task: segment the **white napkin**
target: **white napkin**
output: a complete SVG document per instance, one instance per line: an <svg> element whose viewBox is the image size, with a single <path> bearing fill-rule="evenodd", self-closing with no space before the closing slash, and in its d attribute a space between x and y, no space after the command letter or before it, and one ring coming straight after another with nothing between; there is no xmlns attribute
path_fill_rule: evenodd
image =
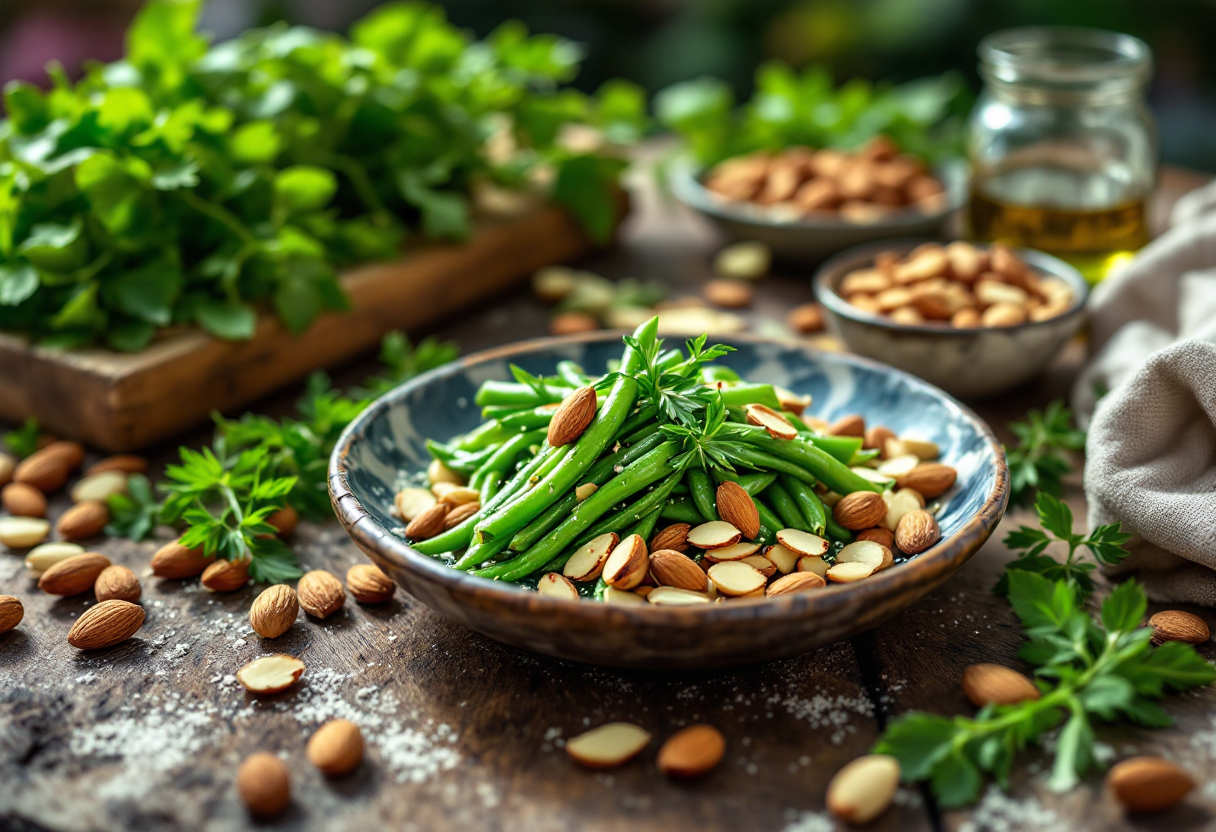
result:
<svg viewBox="0 0 1216 832"><path fill-rule="evenodd" d="M1171 215L1171 228L1094 291L1090 309L1091 360L1076 382L1072 399L1080 420L1090 426L1084 480L1091 527L1118 520L1133 537L1128 547L1131 554L1120 566L1106 569L1110 575L1135 573L1154 600L1216 606L1216 186L1215 182L1182 198Z"/></svg>

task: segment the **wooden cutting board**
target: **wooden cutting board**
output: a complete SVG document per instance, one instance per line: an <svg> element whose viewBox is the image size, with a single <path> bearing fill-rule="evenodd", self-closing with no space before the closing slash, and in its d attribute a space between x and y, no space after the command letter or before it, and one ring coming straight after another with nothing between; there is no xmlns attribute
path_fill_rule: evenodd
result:
<svg viewBox="0 0 1216 832"><path fill-rule="evenodd" d="M0 419L16 423L34 415L45 430L111 452L140 449L206 422L213 411L228 413L317 369L337 365L375 347L387 331L423 327L512 286L542 266L572 260L595 247L571 215L550 205L526 204L479 219L469 240L462 245L430 244L411 251L399 261L367 265L343 274L341 281L353 307L348 312L322 315L303 335L293 336L272 316L264 316L251 341L223 342L195 329L168 336L135 355L95 349L69 351L33 346L20 337L0 333Z"/></svg>

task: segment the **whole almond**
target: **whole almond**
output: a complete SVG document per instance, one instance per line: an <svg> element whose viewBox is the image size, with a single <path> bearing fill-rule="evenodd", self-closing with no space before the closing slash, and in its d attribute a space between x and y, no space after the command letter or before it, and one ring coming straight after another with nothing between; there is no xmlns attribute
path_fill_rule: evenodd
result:
<svg viewBox="0 0 1216 832"><path fill-rule="evenodd" d="M480 502L470 502L459 505L447 512L444 519L444 530L451 529L462 523L479 512L481 507Z"/></svg>
<svg viewBox="0 0 1216 832"><path fill-rule="evenodd" d="M1153 629L1152 642L1158 645L1168 641L1177 641L1192 644L1198 644L1208 641L1211 635L1209 627L1203 619L1193 614L1183 611L1169 610L1156 613L1149 620L1149 626Z"/></svg>
<svg viewBox="0 0 1216 832"><path fill-rule="evenodd" d="M255 599L250 609L249 618L252 628L264 638L277 638L286 632L293 624L298 614L299 608L298 600L295 592L291 587L284 584L277 584L266 589Z"/></svg>
<svg viewBox="0 0 1216 832"><path fill-rule="evenodd" d="M863 441L863 449L876 449L881 451L885 446L886 440L896 438L896 434L888 428L880 425L869 428L866 432Z"/></svg>
<svg viewBox="0 0 1216 832"><path fill-rule="evenodd" d="M21 601L17 597L6 595L0 595L0 633L8 632L16 627L22 619L24 614L24 609Z"/></svg>
<svg viewBox="0 0 1216 832"><path fill-rule="evenodd" d="M250 561L245 559L231 561L227 560L218 560L214 562L205 569L200 579L201 585L214 592L231 592L241 589L249 582L249 569Z"/></svg>
<svg viewBox="0 0 1216 832"><path fill-rule="evenodd" d="M80 443L69 440L55 440L40 448L38 454L58 459L68 467L69 471L74 471L82 465L85 455L85 449Z"/></svg>
<svg viewBox="0 0 1216 832"><path fill-rule="evenodd" d="M818 304L810 303L795 307L787 316L786 321L788 326L800 334L811 334L822 331L824 327L823 311Z"/></svg>
<svg viewBox="0 0 1216 832"><path fill-rule="evenodd" d="M357 564L349 569L346 575L347 588L355 599L361 603L374 604L387 602L393 597L396 587L390 578L374 564Z"/></svg>
<svg viewBox="0 0 1216 832"><path fill-rule="evenodd" d="M722 520L734 526L742 532L745 539L754 540L760 533L760 523L758 510L752 498L743 487L737 483L727 480L719 485L716 492L716 503L718 512Z"/></svg>
<svg viewBox="0 0 1216 832"><path fill-rule="evenodd" d="M828 432L831 435L842 436L851 436L864 437L866 428L864 418L857 414L853 414L841 418L829 427Z"/></svg>
<svg viewBox="0 0 1216 832"><path fill-rule="evenodd" d="M665 549L652 552L649 557L651 575L659 585L699 592L704 592L707 587L707 579L704 571L694 560L677 551Z"/></svg>
<svg viewBox="0 0 1216 832"><path fill-rule="evenodd" d="M101 535L110 519L110 511L105 503L98 501L87 501L78 503L61 515L56 525L56 529L60 537L66 540L84 540Z"/></svg>
<svg viewBox="0 0 1216 832"><path fill-rule="evenodd" d="M363 756L364 744L360 730L356 724L344 719L332 719L320 727L309 740L307 746L307 756L314 766L327 776L338 776L349 772L358 766Z"/></svg>
<svg viewBox="0 0 1216 832"><path fill-rule="evenodd" d="M45 517L47 509L47 498L42 492L27 483L19 482L12 482L0 489L0 505L11 514L17 516L40 518Z"/></svg>
<svg viewBox="0 0 1216 832"><path fill-rule="evenodd" d="M66 483L72 469L68 461L62 455L53 453L48 454L45 449L26 458L15 468L12 481L27 484L47 494L57 491Z"/></svg>
<svg viewBox="0 0 1216 832"><path fill-rule="evenodd" d="M300 605L308 615L324 619L344 606L345 592L340 581L330 573L324 570L311 570L301 577L297 585L297 593Z"/></svg>
<svg viewBox="0 0 1216 832"><path fill-rule="evenodd" d="M703 289L704 298L710 303L725 308L745 308L751 304L754 293L752 287L740 280L730 279L716 279L705 282Z"/></svg>
<svg viewBox="0 0 1216 832"><path fill-rule="evenodd" d="M1125 760L1112 767L1106 778L1107 785L1113 795L1130 813L1152 813L1164 811L1180 803L1194 787L1196 783L1190 774L1175 764L1159 757L1143 756Z"/></svg>
<svg viewBox="0 0 1216 832"><path fill-rule="evenodd" d="M923 510L915 510L907 513L900 519L894 534L896 546L906 554L918 554L932 547L941 539L941 531L936 519L930 514Z"/></svg>
<svg viewBox="0 0 1216 832"><path fill-rule="evenodd" d="M258 818L268 818L283 812L291 802L290 774L286 765L280 758L266 752L258 752L246 758L237 769L236 785L240 798L251 815Z"/></svg>
<svg viewBox="0 0 1216 832"><path fill-rule="evenodd" d="M152 556L151 567L154 575L164 578L177 579L189 578L201 574L215 559L214 555L205 555L202 548L189 548L175 541L164 545Z"/></svg>
<svg viewBox="0 0 1216 832"><path fill-rule="evenodd" d="M912 488L928 499L936 498L951 488L954 484L957 477L957 471L952 467L941 463L929 462L923 462L907 473L896 478L896 484L899 489Z"/></svg>
<svg viewBox="0 0 1216 832"><path fill-rule="evenodd" d="M660 748L657 758L657 765L660 771L670 777L685 779L703 776L719 764L725 754L725 740L720 731L710 725L698 724L682 729L668 739Z"/></svg>
<svg viewBox="0 0 1216 832"><path fill-rule="evenodd" d="M107 557L94 552L87 552L56 563L46 570L39 579L38 586L46 593L65 597L81 594L93 588L98 577L111 563Z"/></svg>
<svg viewBox="0 0 1216 832"><path fill-rule="evenodd" d="M970 702L977 708L990 704L1006 705L1040 698L1040 691L1029 678L1016 671L998 664L988 663L982 663L968 666L964 671L961 683L963 691Z"/></svg>
<svg viewBox="0 0 1216 832"><path fill-rule="evenodd" d="M103 569L96 579L94 586L95 595L98 601L119 600L137 603L141 595L141 587L136 576L128 567L121 565L112 565Z"/></svg>
<svg viewBox="0 0 1216 832"><path fill-rule="evenodd" d="M887 506L881 494L869 491L857 491L843 496L833 508L833 517L842 527L852 530L862 530L874 527L884 520L887 512Z"/></svg>
<svg viewBox="0 0 1216 832"><path fill-rule="evenodd" d="M670 549L680 553L688 551L687 537L691 527L688 523L677 523L668 526L658 532L652 539L649 547L652 552L664 549Z"/></svg>
<svg viewBox="0 0 1216 832"><path fill-rule="evenodd" d="M85 473L86 477L105 472L115 471L129 474L146 473L149 466L148 460L140 456L123 454L107 457L90 466Z"/></svg>
<svg viewBox="0 0 1216 832"><path fill-rule="evenodd" d="M68 640L71 645L82 650L107 648L126 640L139 630L145 619L145 612L141 606L122 600L112 599L98 603L84 612L77 620L69 632Z"/></svg>
<svg viewBox="0 0 1216 832"><path fill-rule="evenodd" d="M272 513L266 518L266 522L277 530L277 536L281 538L287 538L293 535L298 525L299 517L297 510L288 504Z"/></svg>
<svg viewBox="0 0 1216 832"><path fill-rule="evenodd" d="M900 779L900 765L893 756L871 754L856 759L844 766L829 782L826 798L827 808L832 814L850 824L859 825L867 823L885 812L894 798Z"/></svg>
<svg viewBox="0 0 1216 832"><path fill-rule="evenodd" d="M0 486L5 485L12 481L12 478L17 465L16 458L8 454L0 452Z"/></svg>
<svg viewBox="0 0 1216 832"><path fill-rule="evenodd" d="M865 540L875 542L885 547L889 550L893 550L895 546L894 534L888 529L881 527L877 527L859 531L856 536L856 540Z"/></svg>
<svg viewBox="0 0 1216 832"><path fill-rule="evenodd" d="M425 510L408 523L405 529L405 535L408 540L426 540L444 531L445 522L449 507L446 503L438 502L436 504Z"/></svg>
<svg viewBox="0 0 1216 832"><path fill-rule="evenodd" d="M564 399L554 413L549 424L547 438L551 447L561 447L577 440L590 424L596 415L597 403L596 391L591 385L576 390Z"/></svg>

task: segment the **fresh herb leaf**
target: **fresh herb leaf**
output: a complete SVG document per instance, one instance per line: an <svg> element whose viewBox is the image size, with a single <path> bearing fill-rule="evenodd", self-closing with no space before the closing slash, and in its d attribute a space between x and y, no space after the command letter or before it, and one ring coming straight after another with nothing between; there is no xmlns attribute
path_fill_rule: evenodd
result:
<svg viewBox="0 0 1216 832"><path fill-rule="evenodd" d="M41 432L40 422L35 417L28 417L20 428L5 433L3 438L6 447L10 453L18 457L23 458L33 454L38 448L38 442Z"/></svg>
<svg viewBox="0 0 1216 832"><path fill-rule="evenodd" d="M1062 478L1073 470L1066 452L1084 449L1086 432L1075 428L1071 412L1061 400L1054 400L1042 411L1032 410L1028 412L1026 422L1009 422L1009 427L1018 439L1018 444L1005 452L1011 479L1011 495L1014 502L1026 502L1033 498L1036 490L1058 496L1062 491Z"/></svg>
<svg viewBox="0 0 1216 832"><path fill-rule="evenodd" d="M137 542L149 537L160 517L162 505L156 498L149 480L142 474L132 474L127 481L127 492L110 495L107 501L111 514L111 519L105 530L106 535L113 537L123 537Z"/></svg>
<svg viewBox="0 0 1216 832"><path fill-rule="evenodd" d="M375 398L411 378L454 361L459 355L459 347L455 342L441 340L433 336L426 337L415 346L403 332L392 332L385 336L382 343L379 359L386 369L386 373L369 378L364 389L356 391L356 395L365 398Z"/></svg>
<svg viewBox="0 0 1216 832"><path fill-rule="evenodd" d="M735 465L746 464L737 452L747 446L741 439L742 434L737 427L727 421L727 410L719 392L712 391L698 424L661 424L658 430L682 443L682 452L670 461L670 465L678 471L696 465L708 471L714 468L733 472Z"/></svg>

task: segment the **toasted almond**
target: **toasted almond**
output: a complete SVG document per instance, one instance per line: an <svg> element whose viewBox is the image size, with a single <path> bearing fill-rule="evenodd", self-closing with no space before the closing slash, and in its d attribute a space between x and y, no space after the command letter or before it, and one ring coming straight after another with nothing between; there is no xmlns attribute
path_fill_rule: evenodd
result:
<svg viewBox="0 0 1216 832"><path fill-rule="evenodd" d="M1168 641L1177 641L1190 644L1199 644L1210 640L1210 629L1203 619L1191 613L1175 610L1157 612L1149 620L1149 625L1152 629L1152 642L1159 645Z"/></svg>
<svg viewBox="0 0 1216 832"><path fill-rule="evenodd" d="M36 546L44 541L50 532L50 523L44 519L23 517L5 517L0 519L0 543L11 549L26 549Z"/></svg>
<svg viewBox="0 0 1216 832"><path fill-rule="evenodd" d="M896 438L894 432L884 426L873 426L866 431L863 441L863 448L871 450L876 449L881 451L888 439Z"/></svg>
<svg viewBox="0 0 1216 832"><path fill-rule="evenodd" d="M23 618L24 610L22 602L17 597L6 595L0 595L0 633L8 632L16 627Z"/></svg>
<svg viewBox="0 0 1216 832"><path fill-rule="evenodd" d="M406 487L397 493L394 500L395 506L400 517L408 523L436 504L437 499L430 489L419 487Z"/></svg>
<svg viewBox="0 0 1216 832"><path fill-rule="evenodd" d="M1159 757L1143 756L1124 760L1112 767L1105 781L1115 799L1131 813L1154 813L1164 811L1180 803L1195 786L1195 780L1188 772L1171 762Z"/></svg>
<svg viewBox="0 0 1216 832"><path fill-rule="evenodd" d="M742 596L763 588L766 583L766 578L760 571L750 565L737 561L728 561L720 563L716 563L709 567L707 575L721 593L730 596Z"/></svg>
<svg viewBox="0 0 1216 832"><path fill-rule="evenodd" d="M875 567L863 563L851 562L849 563L839 563L829 568L826 575L829 581L841 583L851 582L867 578L875 572Z"/></svg>
<svg viewBox="0 0 1216 832"><path fill-rule="evenodd" d="M921 463L921 459L912 453L906 453L899 456L892 457L879 463L876 469L879 473L892 478L897 478L910 472Z"/></svg>
<svg viewBox="0 0 1216 832"><path fill-rule="evenodd" d="M752 542L740 542L732 545L709 550L705 553L705 557L713 562L718 562L736 560L742 560L755 554L760 548L760 544Z"/></svg>
<svg viewBox="0 0 1216 832"><path fill-rule="evenodd" d="M91 590L102 571L111 565L110 560L103 555L91 551L65 559L55 564L46 570L39 579L38 585L45 593L66 597L80 594Z"/></svg>
<svg viewBox="0 0 1216 832"><path fill-rule="evenodd" d="M585 483L578 486L575 488L576 499L581 502L587 499L597 491L599 487L596 483Z"/></svg>
<svg viewBox="0 0 1216 832"><path fill-rule="evenodd" d="M124 454L107 457L90 466L85 472L85 476L89 477L106 472L119 472L127 475L147 472L149 466L148 459L135 455Z"/></svg>
<svg viewBox="0 0 1216 832"><path fill-rule="evenodd" d="M797 572L811 572L821 577L825 577L830 565L821 557L810 556L798 559L797 568Z"/></svg>
<svg viewBox="0 0 1216 832"><path fill-rule="evenodd" d="M684 552L688 551L687 536L692 527L688 523L677 523L668 526L658 532L652 539L649 547L652 552L664 549L669 549L678 552Z"/></svg>
<svg viewBox="0 0 1216 832"><path fill-rule="evenodd" d="M687 537L687 542L695 547L703 549L712 549L730 546L738 542L742 536L740 529L728 522L720 520L701 524L691 529Z"/></svg>
<svg viewBox="0 0 1216 832"><path fill-rule="evenodd" d="M348 773L357 767L363 758L364 744L360 730L356 724L344 719L332 719L320 727L309 740L307 746L307 754L311 763L326 776L338 776Z"/></svg>
<svg viewBox="0 0 1216 832"><path fill-rule="evenodd" d="M435 484L432 488L433 495L441 502L448 504L449 508L480 500L480 492L465 485L443 482Z"/></svg>
<svg viewBox="0 0 1216 832"><path fill-rule="evenodd" d="M765 553L765 557L772 562L777 569L783 574L787 574L794 571L799 559L799 555L783 545L779 543L768 548Z"/></svg>
<svg viewBox="0 0 1216 832"><path fill-rule="evenodd" d="M728 480L720 484L716 491L716 506L721 520L739 530L744 538L753 539L759 535L760 525L758 510L751 496L737 483Z"/></svg>
<svg viewBox="0 0 1216 832"><path fill-rule="evenodd" d="M884 568L884 564L889 562L892 554L883 545L870 541L859 540L844 546L837 555L836 564L849 563L859 563L873 567L874 572Z"/></svg>
<svg viewBox="0 0 1216 832"><path fill-rule="evenodd" d="M325 619L343 607L345 602L345 592L340 581L328 571L319 569L306 572L298 581L296 590L299 603L308 615L321 619Z"/></svg>
<svg viewBox="0 0 1216 832"><path fill-rule="evenodd" d="M971 703L977 708L991 704L1008 705L1029 700L1036 700L1040 698L1040 691L1029 678L1018 672L998 664L981 663L968 666L964 671L961 682L963 692Z"/></svg>
<svg viewBox="0 0 1216 832"><path fill-rule="evenodd" d="M940 454L940 449L938 445L931 441L902 436L900 439L905 454L910 454L915 456L922 461L932 461L937 459Z"/></svg>
<svg viewBox="0 0 1216 832"><path fill-rule="evenodd" d="M141 606L122 600L113 599L102 601L86 610L75 622L68 635L68 640L71 645L79 649L103 649L120 643L131 637L144 624L145 614Z"/></svg>
<svg viewBox="0 0 1216 832"><path fill-rule="evenodd" d="M749 424L765 428L773 439L790 440L797 438L798 434L797 429L781 414L762 404L749 404L745 409L746 418Z"/></svg>
<svg viewBox="0 0 1216 832"><path fill-rule="evenodd" d="M290 776L286 764L276 756L265 752L258 752L247 757L238 768L236 782L238 793L250 814L258 818L268 818L284 811L291 802Z"/></svg>
<svg viewBox="0 0 1216 832"><path fill-rule="evenodd" d="M267 524L276 529L276 536L282 539L290 538L294 533L298 525L299 519L298 511L292 506L288 504L271 513L266 519Z"/></svg>
<svg viewBox="0 0 1216 832"><path fill-rule="evenodd" d="M66 540L82 540L100 536L110 519L110 511L105 503L98 501L87 501L76 504L59 517L56 527L59 536Z"/></svg>
<svg viewBox="0 0 1216 832"><path fill-rule="evenodd" d="M858 491L845 495L833 508L833 518L844 528L852 530L861 530L875 526L886 517L887 507L880 493L869 491Z"/></svg>
<svg viewBox="0 0 1216 832"><path fill-rule="evenodd" d="M791 572L779 578L768 585L766 595L773 596L806 592L821 588L826 585L824 578L811 571Z"/></svg>
<svg viewBox="0 0 1216 832"><path fill-rule="evenodd" d="M47 494L57 491L66 483L73 469L69 460L62 454L50 452L48 447L33 454L17 465L12 477L13 481L27 484Z"/></svg>
<svg viewBox="0 0 1216 832"><path fill-rule="evenodd" d="M191 577L201 574L215 559L214 555L205 555L202 548L188 548L176 541L164 545L152 556L151 567L154 575L164 578L179 579Z"/></svg>
<svg viewBox="0 0 1216 832"><path fill-rule="evenodd" d="M577 550L564 565L562 574L572 580L582 582L595 580L602 574L605 562L609 554L616 546L620 538L616 533L610 532L598 536Z"/></svg>
<svg viewBox="0 0 1216 832"><path fill-rule="evenodd" d="M622 590L608 585L604 590L602 597L603 603L621 606L635 606L645 604L646 595L650 593L638 594L638 591L647 590L653 590L653 587L639 587L637 591L632 591Z"/></svg>
<svg viewBox="0 0 1216 832"><path fill-rule="evenodd" d="M828 550L829 546L828 541L821 537L797 529L784 529L776 532L776 539L784 547L799 556L823 556Z"/></svg>
<svg viewBox="0 0 1216 832"><path fill-rule="evenodd" d="M426 474L428 482L431 486L441 483L449 483L457 485L464 485L465 481L463 477L450 469L441 460L435 459L429 463Z"/></svg>
<svg viewBox="0 0 1216 832"><path fill-rule="evenodd" d="M20 482L12 482L0 489L0 505L11 514L19 517L44 518L47 510L47 499L43 493L29 484Z"/></svg>
<svg viewBox="0 0 1216 832"><path fill-rule="evenodd" d="M850 824L859 825L867 823L876 818L887 810L894 798L900 779L900 765L893 756L871 754L856 759L846 765L833 777L828 786L826 800L827 808L833 815Z"/></svg>
<svg viewBox="0 0 1216 832"><path fill-rule="evenodd" d="M232 592L240 589L249 583L249 568L250 562L247 558L235 561L223 560L217 560L205 569L200 579L201 585L214 592Z"/></svg>
<svg viewBox="0 0 1216 832"><path fill-rule="evenodd" d="M902 518L909 512L922 509L924 505L924 499L916 489L905 488L892 493L888 492L890 496L886 498L888 509L882 524L889 530L894 532Z"/></svg>
<svg viewBox="0 0 1216 832"><path fill-rule="evenodd" d="M830 426L828 430L829 435L844 436L855 436L864 438L866 427L864 418L857 414L853 414L842 417Z"/></svg>
<svg viewBox="0 0 1216 832"><path fill-rule="evenodd" d="M550 321L549 330L552 335L572 335L595 331L600 328L599 322L592 316L583 312L570 311L557 314Z"/></svg>
<svg viewBox="0 0 1216 832"><path fill-rule="evenodd" d="M709 603L710 599L706 593L702 592L692 591L671 586L662 586L654 588L645 598L651 604L677 606L696 605L704 603Z"/></svg>
<svg viewBox="0 0 1216 832"><path fill-rule="evenodd" d="M652 736L639 726L629 723L617 722L603 725L570 739L566 745L566 751L572 759L585 766L597 769L608 769L621 765L635 756L649 744Z"/></svg>
<svg viewBox="0 0 1216 832"><path fill-rule="evenodd" d="M92 501L106 501L109 497L126 492L128 485L128 475L120 471L105 471L84 477L73 486L70 493L71 500L76 503Z"/></svg>
<svg viewBox="0 0 1216 832"><path fill-rule="evenodd" d="M141 595L141 587L136 576L128 567L121 565L112 565L103 569L94 583L94 592L98 601L102 601L114 599L137 603Z"/></svg>
<svg viewBox="0 0 1216 832"><path fill-rule="evenodd" d="M349 569L346 575L347 588L355 599L361 603L370 604L384 603L392 599L395 593L396 587L392 580L374 564L356 564Z"/></svg>
<svg viewBox="0 0 1216 832"><path fill-rule="evenodd" d="M36 576L39 576L56 563L85 552L85 548L75 543L65 542L54 542L39 545L30 551L25 558L25 567Z"/></svg>
<svg viewBox="0 0 1216 832"><path fill-rule="evenodd" d="M856 535L856 540L861 541L865 540L872 541L881 545L890 550L895 548L894 536L893 532L883 527L876 527L869 529L861 530Z"/></svg>
<svg viewBox="0 0 1216 832"><path fill-rule="evenodd" d="M481 506L480 502L474 501L461 504L451 509L446 515L444 519L444 529L446 530L454 528L480 512Z"/></svg>
<svg viewBox="0 0 1216 832"><path fill-rule="evenodd" d="M777 397L781 411L800 416L812 403L812 398L810 394L800 396L780 386L774 386L774 391ZM788 424L788 420L782 415L782 420Z"/></svg>
<svg viewBox="0 0 1216 832"><path fill-rule="evenodd" d="M740 562L748 564L762 573L766 578L770 578L777 573L777 568L775 564L766 557L762 555L751 555L741 560Z"/></svg>
<svg viewBox="0 0 1216 832"><path fill-rule="evenodd" d="M425 540L441 533L444 529L445 521L450 507L442 502L437 502L429 508L423 511L407 524L405 531L405 537L410 541Z"/></svg>
<svg viewBox="0 0 1216 832"><path fill-rule="evenodd" d="M86 453L83 445L78 442L70 440L55 440L41 444L48 438L44 436L39 441L40 447L36 454L30 456L40 455L57 458L68 467L71 472L81 468Z"/></svg>
<svg viewBox="0 0 1216 832"><path fill-rule="evenodd" d="M703 289L703 295L707 301L717 306L731 309L744 308L750 305L754 296L754 292L751 286L739 280L729 279L718 279L705 282Z"/></svg>
<svg viewBox="0 0 1216 832"><path fill-rule="evenodd" d="M278 584L268 588L258 595L251 606L249 616L250 623L255 632L265 638L276 638L284 634L293 624L298 614L299 608L297 595L291 587L284 584Z"/></svg>
<svg viewBox="0 0 1216 832"><path fill-rule="evenodd" d="M935 545L941 538L940 528L935 518L925 510L915 510L907 513L900 520L895 531L895 538L896 546L906 554L918 554L925 551Z"/></svg>
<svg viewBox="0 0 1216 832"><path fill-rule="evenodd" d="M256 695L268 695L282 692L295 683L305 670L305 665L300 659L286 654L272 654L254 660L244 666L236 672L236 680L248 691Z"/></svg>
<svg viewBox="0 0 1216 832"><path fill-rule="evenodd" d="M565 398L554 412L549 425L547 436L550 446L559 447L572 443L579 438L595 418L597 406L596 390L592 385L577 389Z"/></svg>
<svg viewBox="0 0 1216 832"><path fill-rule="evenodd" d="M657 759L657 765L660 771L669 777L685 779L703 776L716 767L725 756L725 740L720 731L709 725L699 724L687 727L672 735L660 748Z"/></svg>
<svg viewBox="0 0 1216 832"><path fill-rule="evenodd" d="M632 534L623 539L612 550L604 563L602 574L605 583L620 590L631 590L640 584L647 574L649 567L648 553L645 541L640 535Z"/></svg>
<svg viewBox="0 0 1216 832"><path fill-rule="evenodd" d="M579 592L573 583L565 576L556 572L550 572L543 575L538 582L537 589L539 594L549 597L576 601L580 599Z"/></svg>
<svg viewBox="0 0 1216 832"><path fill-rule="evenodd" d="M685 555L674 550L663 549L654 552L649 556L650 572L655 581L661 586L673 587L696 592L704 591L706 583L705 573L697 563Z"/></svg>

